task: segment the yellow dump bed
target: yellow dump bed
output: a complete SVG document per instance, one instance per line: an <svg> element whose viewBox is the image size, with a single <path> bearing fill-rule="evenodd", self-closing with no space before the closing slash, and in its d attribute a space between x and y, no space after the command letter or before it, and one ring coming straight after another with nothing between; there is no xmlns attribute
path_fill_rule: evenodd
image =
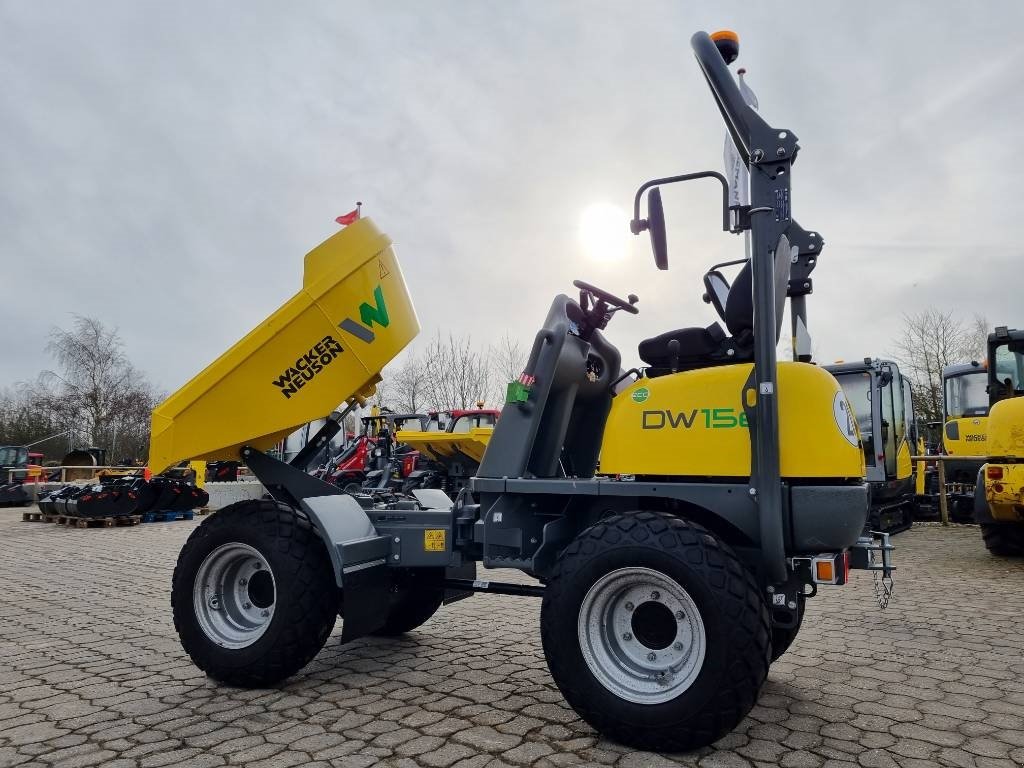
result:
<svg viewBox="0 0 1024 768"><path fill-rule="evenodd" d="M481 462L488 443L494 431L494 427L473 427L467 432L436 432L402 431L397 432L395 438L398 443L405 443L429 458L444 464L453 460L464 461L464 457L468 457L477 463Z"/></svg>
<svg viewBox="0 0 1024 768"><path fill-rule="evenodd" d="M370 219L362 219L335 234L305 256L302 287L296 295L153 411L149 463L155 473L186 459L238 459L243 444L267 450L304 423L326 416L343 402L372 395L381 371L419 332L418 320L389 238L377 229Z"/></svg>

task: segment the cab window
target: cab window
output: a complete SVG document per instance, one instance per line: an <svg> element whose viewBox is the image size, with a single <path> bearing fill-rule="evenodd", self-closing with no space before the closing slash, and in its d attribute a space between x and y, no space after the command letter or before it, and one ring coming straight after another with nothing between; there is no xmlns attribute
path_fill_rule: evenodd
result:
<svg viewBox="0 0 1024 768"><path fill-rule="evenodd" d="M995 366L994 375L996 382L997 391L994 395L993 400L1024 394L1024 353L1012 350L1010 345L1004 344L995 347Z"/></svg>

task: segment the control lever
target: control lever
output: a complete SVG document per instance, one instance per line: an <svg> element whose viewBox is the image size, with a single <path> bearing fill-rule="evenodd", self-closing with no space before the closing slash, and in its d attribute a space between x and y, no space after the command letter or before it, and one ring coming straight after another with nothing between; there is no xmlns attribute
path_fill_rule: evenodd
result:
<svg viewBox="0 0 1024 768"><path fill-rule="evenodd" d="M669 354L671 372L674 373L678 372L680 352L680 344L678 339L671 339L668 343L667 347Z"/></svg>

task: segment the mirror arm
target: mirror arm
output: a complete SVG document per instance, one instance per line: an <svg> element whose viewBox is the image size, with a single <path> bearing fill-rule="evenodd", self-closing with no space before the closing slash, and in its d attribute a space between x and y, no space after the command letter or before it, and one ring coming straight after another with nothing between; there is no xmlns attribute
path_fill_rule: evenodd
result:
<svg viewBox="0 0 1024 768"><path fill-rule="evenodd" d="M718 270L722 267L734 266L747 263L749 259L747 258L732 260L715 264L708 268L707 272L709 273L713 271Z"/></svg>
<svg viewBox="0 0 1024 768"><path fill-rule="evenodd" d="M631 232L636 236L647 229L647 221L640 218L640 204L643 193L652 187L682 182L704 178L716 178L721 184L723 189L722 198L723 220L723 231L730 231L729 200L729 188L727 179L720 173L712 171L696 172L651 180L642 184L636 193L634 201L633 219L630 223Z"/></svg>

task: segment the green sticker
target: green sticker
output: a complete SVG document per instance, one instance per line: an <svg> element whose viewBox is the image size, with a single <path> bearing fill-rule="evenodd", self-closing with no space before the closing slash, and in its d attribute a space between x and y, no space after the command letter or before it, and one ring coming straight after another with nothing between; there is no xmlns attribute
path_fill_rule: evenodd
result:
<svg viewBox="0 0 1024 768"><path fill-rule="evenodd" d="M649 395L649 391L646 387L642 387L633 391L631 396L633 401L639 403L643 403L648 399Z"/></svg>

